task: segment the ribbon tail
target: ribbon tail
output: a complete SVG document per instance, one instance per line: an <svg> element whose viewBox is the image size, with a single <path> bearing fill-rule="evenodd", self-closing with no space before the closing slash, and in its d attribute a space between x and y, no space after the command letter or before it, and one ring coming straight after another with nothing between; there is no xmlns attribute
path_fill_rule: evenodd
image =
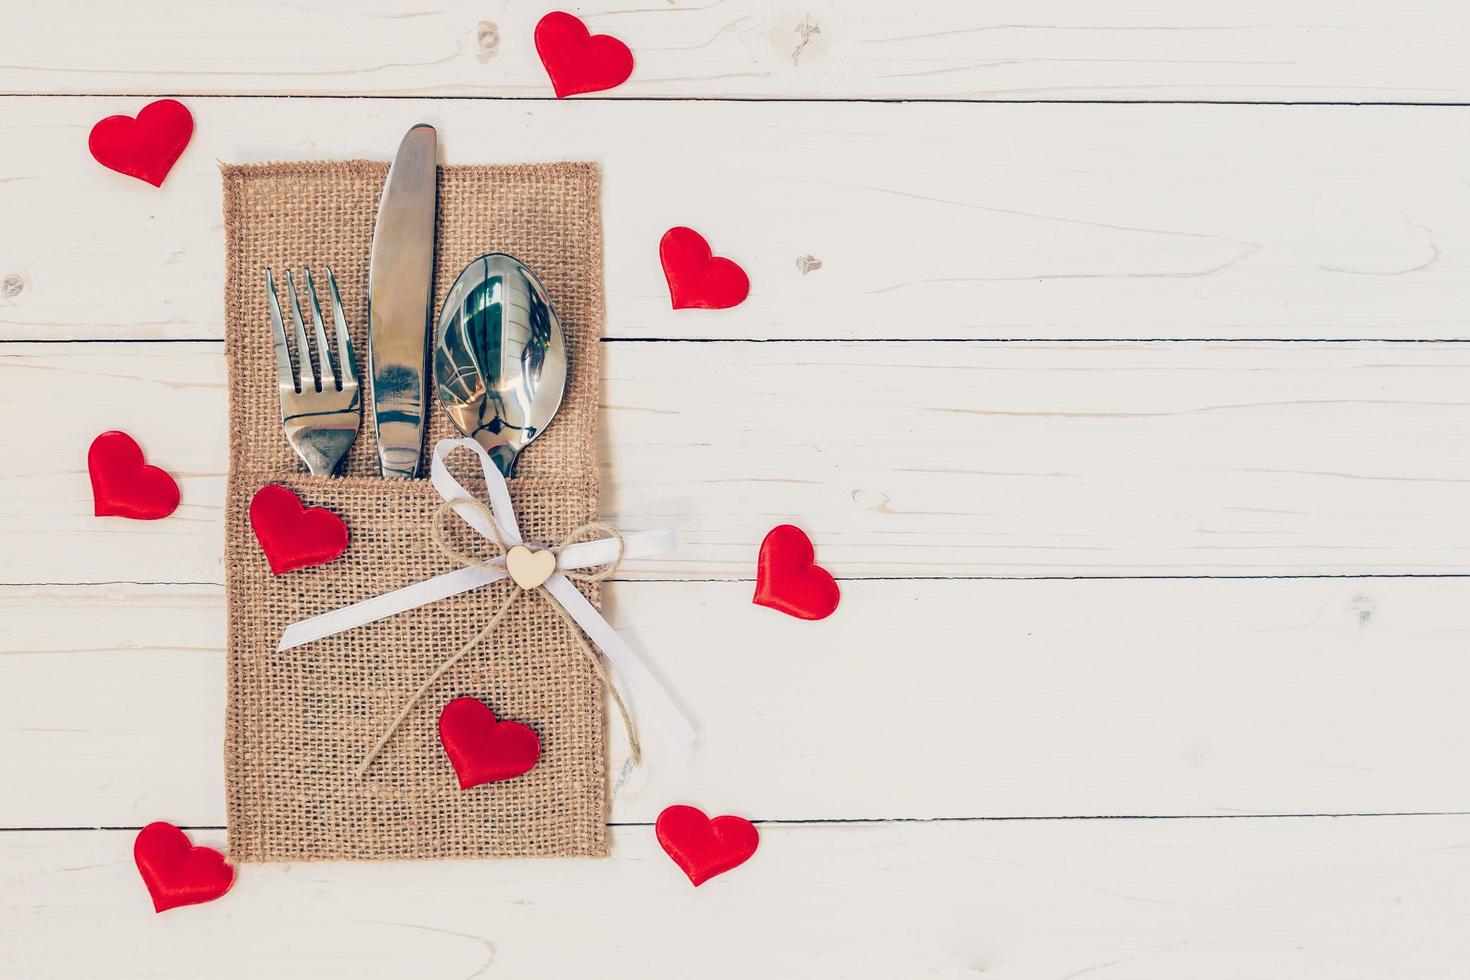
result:
<svg viewBox="0 0 1470 980"><path fill-rule="evenodd" d="M638 655L621 638L613 628L565 576L558 574L548 579L543 586L563 607L603 654L613 670L625 680L631 693L635 711L641 706L654 717L655 723L671 737L679 749L687 753L697 740L697 731L666 689Z"/></svg>
<svg viewBox="0 0 1470 980"><path fill-rule="evenodd" d="M609 564L619 560L618 540L611 538L599 538L591 541L570 544L560 550L558 557L558 569L563 570L573 570ZM654 556L675 550L676 541L674 530L659 530L622 533L622 559Z"/></svg>
<svg viewBox="0 0 1470 980"><path fill-rule="evenodd" d="M280 652L392 616L410 609L469 591L504 578L507 574L503 569L467 566L448 573L292 624L284 630L275 651Z"/></svg>

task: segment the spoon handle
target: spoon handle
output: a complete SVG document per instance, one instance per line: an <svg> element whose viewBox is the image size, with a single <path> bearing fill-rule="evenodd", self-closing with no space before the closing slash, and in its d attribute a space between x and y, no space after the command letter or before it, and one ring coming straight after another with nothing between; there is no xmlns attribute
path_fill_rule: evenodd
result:
<svg viewBox="0 0 1470 980"><path fill-rule="evenodd" d="M501 474L508 480L512 478L516 462L519 454L517 450L499 441L493 439L488 433L481 429L475 436L476 440L487 452Z"/></svg>

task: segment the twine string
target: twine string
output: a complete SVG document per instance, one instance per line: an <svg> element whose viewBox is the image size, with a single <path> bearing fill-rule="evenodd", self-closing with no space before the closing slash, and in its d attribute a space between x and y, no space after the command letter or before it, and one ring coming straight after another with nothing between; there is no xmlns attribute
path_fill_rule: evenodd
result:
<svg viewBox="0 0 1470 980"><path fill-rule="evenodd" d="M529 591L510 578L512 589L484 626L435 669L407 701L356 770L356 777L361 779L414 708L433 685L501 624L519 597L526 592L540 593L555 612L568 626L581 654L593 670L602 686L610 695L621 717L629 744L630 759L635 766L641 764L641 746L636 727L622 698L612 681L601 658L588 642L581 629L558 601L545 590L544 583ZM497 569L496 561L506 556L507 550L492 510L480 500L466 497L445 501L434 511L429 528L429 539L445 556L466 566ZM479 510L486 516L496 554L491 560L462 552L453 545L445 529L445 519L458 505L469 505ZM608 523L598 521L586 524L574 530L557 546L548 550L558 555L564 548L585 538L606 537L617 542L616 558L589 571L562 570L558 573L576 582L593 583L607 579L616 569L624 558L625 542L620 532Z"/></svg>

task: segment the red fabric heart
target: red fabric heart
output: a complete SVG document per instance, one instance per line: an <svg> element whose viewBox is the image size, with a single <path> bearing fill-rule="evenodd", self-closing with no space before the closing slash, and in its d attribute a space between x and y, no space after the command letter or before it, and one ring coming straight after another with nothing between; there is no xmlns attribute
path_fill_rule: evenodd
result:
<svg viewBox="0 0 1470 980"><path fill-rule="evenodd" d="M234 880L234 870L220 852L209 847L193 846L183 831L168 822L154 822L143 828L136 837L134 847L135 862L152 899L156 913L181 906L208 902L220 897L229 890Z"/></svg>
<svg viewBox="0 0 1470 980"><path fill-rule="evenodd" d="M114 430L100 434L93 440L88 453L88 465L94 496L94 515L99 516L118 516L140 520L156 520L167 516L175 510L180 500L180 491L174 479L162 469L145 463L142 451L134 439L126 433Z"/></svg>
<svg viewBox="0 0 1470 980"><path fill-rule="evenodd" d="M581 20L569 13L557 11L546 14L537 24L534 34L536 48L554 89L557 98L610 89L626 81L633 71L634 61L631 51L621 40L609 35L591 35Z"/></svg>
<svg viewBox="0 0 1470 980"><path fill-rule="evenodd" d="M662 237L659 248L661 261L668 284L673 308L725 309L739 305L748 295L750 286L748 276L738 264L727 258L714 256L705 238L691 228L679 226L669 229Z"/></svg>
<svg viewBox="0 0 1470 980"><path fill-rule="evenodd" d="M739 866L753 855L759 844L758 831L750 821L737 816L725 815L710 819L699 808L683 805L674 805L663 810L656 821L656 834L660 844L673 861L684 871L696 887L709 879Z"/></svg>
<svg viewBox="0 0 1470 980"><path fill-rule="evenodd" d="M94 158L107 168L145 181L159 188L187 145L193 132L193 118L188 109L176 100L166 99L151 103L143 108L136 118L124 115L107 116L94 125L89 136L89 149Z"/></svg>
<svg viewBox="0 0 1470 980"><path fill-rule="evenodd" d="M328 510L315 507L307 508L293 491L282 485L269 485L259 489L252 499L249 510L251 525L274 574L278 576L297 569L328 563L341 555L348 545L348 529L340 517Z"/></svg>
<svg viewBox="0 0 1470 980"><path fill-rule="evenodd" d="M814 562L814 549L808 536L797 526L781 525L772 529L763 540L758 557L757 580L753 602L802 619L819 620L832 614L840 602L840 590L832 575Z"/></svg>
<svg viewBox="0 0 1470 980"><path fill-rule="evenodd" d="M536 765L540 755L540 739L529 726L510 721L498 721L490 708L476 698L462 697L452 701L442 709L438 724L441 743L463 790L486 783L507 780L528 772Z"/></svg>

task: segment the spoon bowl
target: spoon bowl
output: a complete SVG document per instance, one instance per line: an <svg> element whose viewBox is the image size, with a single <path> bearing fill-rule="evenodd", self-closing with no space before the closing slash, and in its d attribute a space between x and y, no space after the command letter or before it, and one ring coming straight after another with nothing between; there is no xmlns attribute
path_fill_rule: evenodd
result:
<svg viewBox="0 0 1470 980"><path fill-rule="evenodd" d="M512 476L519 453L549 425L561 404L567 380L568 360L563 330L541 282L523 262L501 252L478 257L464 269L448 293L439 319L434 358L435 386L449 416L459 431L484 447L504 476Z"/></svg>

